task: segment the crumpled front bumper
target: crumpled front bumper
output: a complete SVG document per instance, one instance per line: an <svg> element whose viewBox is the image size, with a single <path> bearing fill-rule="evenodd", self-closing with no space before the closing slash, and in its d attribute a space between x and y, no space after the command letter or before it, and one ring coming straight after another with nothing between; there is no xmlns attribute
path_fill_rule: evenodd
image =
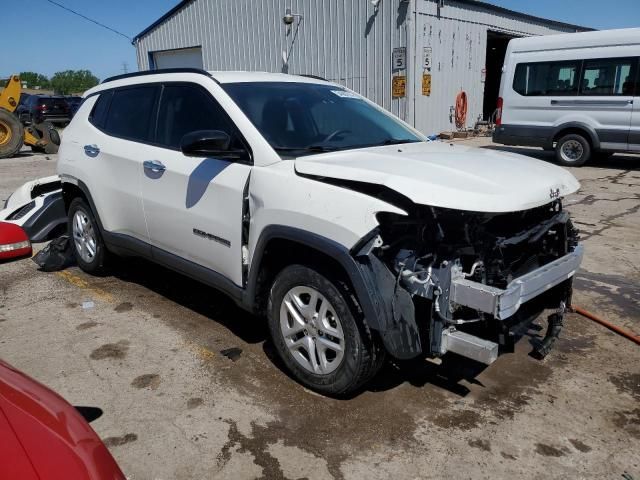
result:
<svg viewBox="0 0 640 480"><path fill-rule="evenodd" d="M522 304L538 296L573 276L581 264L583 256L583 246L578 244L572 252L511 281L504 290L470 280L461 276L456 276L451 279L449 302L465 306L493 315L497 320L504 320L514 315Z"/></svg>

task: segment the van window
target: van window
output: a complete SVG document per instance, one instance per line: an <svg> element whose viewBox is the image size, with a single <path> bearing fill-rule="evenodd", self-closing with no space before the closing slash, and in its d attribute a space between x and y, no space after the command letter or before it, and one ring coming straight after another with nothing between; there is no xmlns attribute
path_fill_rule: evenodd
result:
<svg viewBox="0 0 640 480"><path fill-rule="evenodd" d="M577 78L579 74L580 66L580 61L571 61L567 62L546 62L517 64L514 78L513 87L516 92L525 96L569 96L576 95L578 91L578 85Z"/></svg>
<svg viewBox="0 0 640 480"><path fill-rule="evenodd" d="M622 59L609 59L585 60L580 93L584 95L606 96L625 95L633 95L634 85L634 81L633 76L635 72L633 68L634 63L634 59L624 58Z"/></svg>
<svg viewBox="0 0 640 480"><path fill-rule="evenodd" d="M236 129L222 108L207 91L195 85L166 85L162 93L161 103L159 111L157 133L157 143L170 148L179 149L182 137L188 133L200 130L218 130L227 133L232 139L232 148L238 147L238 137L235 133Z"/></svg>
<svg viewBox="0 0 640 480"><path fill-rule="evenodd" d="M104 130L111 135L135 141L141 141L146 142L150 140L151 136L153 112L157 87L153 86L144 86L123 89L114 91L105 123Z"/></svg>

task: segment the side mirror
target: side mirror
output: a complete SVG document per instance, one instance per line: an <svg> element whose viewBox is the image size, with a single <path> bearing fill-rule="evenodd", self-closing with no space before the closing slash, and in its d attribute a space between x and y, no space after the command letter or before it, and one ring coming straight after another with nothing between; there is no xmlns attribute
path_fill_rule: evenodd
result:
<svg viewBox="0 0 640 480"><path fill-rule="evenodd" d="M241 154L245 151L230 150L231 137L226 133L218 130L199 130L187 134L182 137L180 145L183 154L189 156L199 156L226 158L241 158Z"/></svg>

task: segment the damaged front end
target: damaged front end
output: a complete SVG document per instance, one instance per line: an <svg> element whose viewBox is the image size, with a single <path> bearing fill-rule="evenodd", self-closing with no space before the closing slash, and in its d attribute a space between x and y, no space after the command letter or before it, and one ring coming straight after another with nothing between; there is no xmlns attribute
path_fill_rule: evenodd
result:
<svg viewBox="0 0 640 480"><path fill-rule="evenodd" d="M546 205L525 211L505 213L481 213L413 205L408 216L385 213L378 214L379 227L351 250L370 291L375 292L373 302L377 316L374 327L379 331L386 348L395 358L408 359L422 355L438 357L448 352L453 352L486 364L496 361L499 348L511 350L515 339L544 309L555 309L549 320L548 334L536 352L541 356L545 356L561 329L563 309L570 304L572 277L582 260L582 246L578 244L578 235L560 201L556 200Z"/></svg>

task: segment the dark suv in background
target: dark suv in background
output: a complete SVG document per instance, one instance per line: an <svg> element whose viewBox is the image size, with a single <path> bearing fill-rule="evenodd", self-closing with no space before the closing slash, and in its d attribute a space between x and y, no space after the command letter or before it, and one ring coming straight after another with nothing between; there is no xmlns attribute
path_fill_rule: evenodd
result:
<svg viewBox="0 0 640 480"><path fill-rule="evenodd" d="M65 97L65 99L69 107L70 111L70 117L73 118L73 117L77 111L81 104L83 100L81 96L69 96Z"/></svg>
<svg viewBox="0 0 640 480"><path fill-rule="evenodd" d="M41 95L31 95L26 100L22 106L18 108L17 113L22 123L40 123L47 120L55 124L59 124L66 125L71 119L70 109L69 105L64 97Z"/></svg>

